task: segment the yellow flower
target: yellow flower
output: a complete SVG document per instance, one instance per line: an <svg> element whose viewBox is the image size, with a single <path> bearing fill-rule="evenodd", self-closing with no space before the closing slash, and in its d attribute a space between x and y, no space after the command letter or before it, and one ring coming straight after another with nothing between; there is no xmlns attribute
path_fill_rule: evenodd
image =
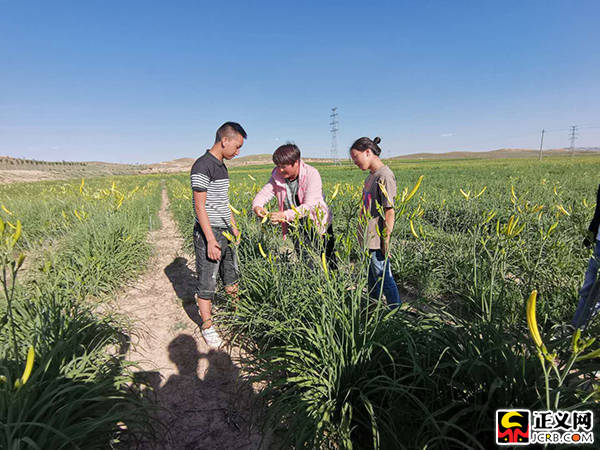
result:
<svg viewBox="0 0 600 450"><path fill-rule="evenodd" d="M227 231L223 231L222 234L229 242L233 242L234 241L234 237L231 233Z"/></svg>
<svg viewBox="0 0 600 450"><path fill-rule="evenodd" d="M423 179L423 175L419 176L419 177L417 182L413 188L403 201L406 202L408 202L415 194L419 188L421 183Z"/></svg>
<svg viewBox="0 0 600 450"><path fill-rule="evenodd" d="M579 343L581 334L581 330L579 327L573 335L571 344L571 348L574 353L577 353L579 350Z"/></svg>
<svg viewBox="0 0 600 450"><path fill-rule="evenodd" d="M513 227L513 223L516 224L514 215L510 215L512 216L510 217L506 227L506 234L509 235L510 235L511 232Z"/></svg>
<svg viewBox="0 0 600 450"><path fill-rule="evenodd" d="M325 253L322 253L321 258L322 267L323 267L327 279L329 279L329 274L326 259Z"/></svg>
<svg viewBox="0 0 600 450"><path fill-rule="evenodd" d="M386 189L385 184L382 180L379 180L378 184L381 191L384 196L387 200L390 205L391 203L392 205L393 201L390 197Z"/></svg>
<svg viewBox="0 0 600 450"><path fill-rule="evenodd" d="M338 194L340 185L339 183L335 185L334 191L332 195L331 200L335 199L335 198Z"/></svg>
<svg viewBox="0 0 600 450"><path fill-rule="evenodd" d="M487 188L487 186L483 186L485 187L475 196L472 198L477 198L483 194Z"/></svg>
<svg viewBox="0 0 600 450"><path fill-rule="evenodd" d="M259 251L263 258L267 258L267 255L263 249L261 243L258 244Z"/></svg>
<svg viewBox="0 0 600 450"><path fill-rule="evenodd" d="M526 312L527 318L528 327L532 338L536 346L541 349L543 347L543 343L538 329L536 317L536 308L537 290L533 290L530 295L527 302Z"/></svg>
<svg viewBox="0 0 600 450"><path fill-rule="evenodd" d="M411 232L415 238L417 238L419 237L416 232L414 226L412 219L408 222L410 223L410 228Z"/></svg>
<svg viewBox="0 0 600 450"><path fill-rule="evenodd" d="M405 203L407 195L408 191L408 188L406 187L402 190L401 197L401 202Z"/></svg>
<svg viewBox="0 0 600 450"><path fill-rule="evenodd" d="M550 226L546 234L546 238L550 236L550 235L558 225L558 222L556 222Z"/></svg>
<svg viewBox="0 0 600 450"><path fill-rule="evenodd" d="M492 210L492 211L489 212L486 219L483 223L483 224L487 224L489 222L496 216L496 212Z"/></svg>
<svg viewBox="0 0 600 450"><path fill-rule="evenodd" d="M15 388L19 388L26 384L31 374L33 368L34 358L35 354L33 346L29 346L25 369L20 379L15 381Z"/></svg>
<svg viewBox="0 0 600 450"><path fill-rule="evenodd" d="M229 203L229 207L234 214L239 215L240 215L240 211L235 208L230 204Z"/></svg>
<svg viewBox="0 0 600 450"><path fill-rule="evenodd" d="M13 245L16 244L20 237L22 232L22 225L19 219L18 221L17 219L16 228L12 238L13 244Z"/></svg>

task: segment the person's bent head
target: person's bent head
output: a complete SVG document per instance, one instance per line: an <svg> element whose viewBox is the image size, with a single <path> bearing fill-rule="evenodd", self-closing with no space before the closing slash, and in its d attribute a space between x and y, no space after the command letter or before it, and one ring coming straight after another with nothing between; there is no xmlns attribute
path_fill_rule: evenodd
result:
<svg viewBox="0 0 600 450"><path fill-rule="evenodd" d="M298 177L300 164L300 156L301 158L300 149L294 144L288 143L277 148L273 154L272 158L274 163L277 167L280 174L286 179L293 180Z"/></svg>
<svg viewBox="0 0 600 450"><path fill-rule="evenodd" d="M217 129L215 140L215 144L221 147L222 154L225 159L230 160L239 154L239 151L243 144L246 137L247 139L247 134L240 124L235 122L226 122Z"/></svg>
<svg viewBox="0 0 600 450"><path fill-rule="evenodd" d="M379 159L381 149L378 145L381 141L380 136L373 139L366 137L361 137L354 142L350 148L350 156L355 165L362 170L368 170L375 158Z"/></svg>

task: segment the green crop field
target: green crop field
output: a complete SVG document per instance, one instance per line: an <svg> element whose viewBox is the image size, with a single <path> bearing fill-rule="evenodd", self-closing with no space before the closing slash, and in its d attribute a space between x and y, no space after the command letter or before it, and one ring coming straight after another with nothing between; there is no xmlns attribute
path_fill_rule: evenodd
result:
<svg viewBox="0 0 600 450"><path fill-rule="evenodd" d="M128 387L132 380L128 362L108 350L122 344L124 322L110 311L98 315L95 300L107 296L142 270L151 251L145 239L160 202L160 181L149 177L118 178L7 185L0 187L0 262L2 269L0 364L0 448L13 449L40 448L107 448L118 440L125 428L147 434L152 428L148 419L151 406ZM31 262L24 272L23 262Z"/></svg>
<svg viewBox="0 0 600 450"><path fill-rule="evenodd" d="M576 309L577 295L591 251L581 245L594 210L600 157L578 157L531 160L392 161L391 166L397 178L396 223L392 236L391 265L405 303L398 311L389 311L383 301L373 303L366 294L367 256L357 242L358 213L365 174L346 161L339 166L316 164L322 176L325 199L332 210L337 261L335 270L322 263L322 248L299 260L290 241L301 237L293 223L290 238L283 242L279 228L256 218L251 211L252 198L270 176L272 165L231 168L230 200L243 237L237 245L241 272L241 297L236 308L224 298L217 301L219 326L243 350L242 371L260 387L261 423L286 448L490 448L494 439L495 409L516 407L532 409L595 409L600 401L599 358L587 357L600 347L589 340L600 331L598 319L575 339L566 327ZM95 305L142 271L150 253L146 233L159 225L156 216L163 184L168 193L171 211L191 254L193 217L189 174L118 177L0 186L2 232L3 293L1 297L0 376L0 448L90 448L90 441L105 449L121 439L126 430L143 433L152 431L147 401L127 387L132 380L128 362L106 350L116 347L123 329L122 319L109 312L99 313ZM34 348L32 376L23 376L28 348ZM15 277L22 253L27 266ZM537 291L537 303L527 302L533 290Z"/></svg>
<svg viewBox="0 0 600 450"><path fill-rule="evenodd" d="M298 262L281 239L278 228L257 220L250 211L252 198L269 177L272 166L231 169L231 203L241 213L236 217L243 235L238 247L242 272L242 298L234 314L223 314L232 335L250 351L244 366L254 380L263 382L262 397L268 405L265 424L281 431L285 443L291 447L356 448L490 448L494 434L495 409L519 406L534 409L589 408L600 399L599 386L593 375L600 367L593 359L574 360L598 347L574 348L571 336L564 328L574 313L578 291L591 252L580 245L594 210L599 158L528 160L392 162L397 181L396 225L392 237L392 270L407 302L401 310L391 314L380 304L372 305L365 297L367 260L356 239L357 219L364 174L347 162L339 166L319 165L328 205L332 208L339 268L333 272L322 265L318 253L309 261ZM167 185L180 230L190 244L193 219L188 178L184 175L168 179ZM539 354L527 325L526 302L532 291L537 290L536 318L545 347ZM586 340L600 330L596 322L579 338ZM403 201L421 176L424 180L410 201Z"/></svg>

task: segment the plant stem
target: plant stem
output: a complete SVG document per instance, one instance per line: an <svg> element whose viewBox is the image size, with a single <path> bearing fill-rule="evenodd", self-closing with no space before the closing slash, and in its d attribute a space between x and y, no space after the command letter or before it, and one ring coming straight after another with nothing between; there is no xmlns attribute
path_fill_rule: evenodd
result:
<svg viewBox="0 0 600 450"><path fill-rule="evenodd" d="M4 294L7 302L7 312L10 324L14 355L16 360L20 365L20 356L18 352L18 346L16 337L14 320L12 312L12 302L14 293L16 274L17 270L13 268L12 273L12 284L9 292L7 276L7 264L6 255L5 255L2 262L2 282Z"/></svg>
<svg viewBox="0 0 600 450"><path fill-rule="evenodd" d="M549 371L547 370L543 355L542 355L540 351L538 349L538 357L540 360L544 374L545 387L546 407L547 410L550 410L550 394L549 375Z"/></svg>

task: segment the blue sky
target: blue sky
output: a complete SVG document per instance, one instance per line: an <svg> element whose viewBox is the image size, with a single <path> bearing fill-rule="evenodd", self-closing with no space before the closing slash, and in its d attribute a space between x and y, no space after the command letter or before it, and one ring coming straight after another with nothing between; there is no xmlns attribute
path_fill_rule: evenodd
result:
<svg viewBox="0 0 600 450"><path fill-rule="evenodd" d="M339 155L346 158L348 146L359 136L382 136L383 156L459 150L476 151L506 147L537 148L541 128L547 129L545 148L568 147L569 126L579 124L577 146L600 146L600 34L597 21L600 16L599 1L476 1L360 2L236 2L60 1L0 0L0 154L47 160L95 160L144 163L198 156L213 143L215 129L226 120L240 121L250 135L241 154L271 153L280 144L294 140L306 156L330 156L329 112L332 106L339 107Z"/></svg>

